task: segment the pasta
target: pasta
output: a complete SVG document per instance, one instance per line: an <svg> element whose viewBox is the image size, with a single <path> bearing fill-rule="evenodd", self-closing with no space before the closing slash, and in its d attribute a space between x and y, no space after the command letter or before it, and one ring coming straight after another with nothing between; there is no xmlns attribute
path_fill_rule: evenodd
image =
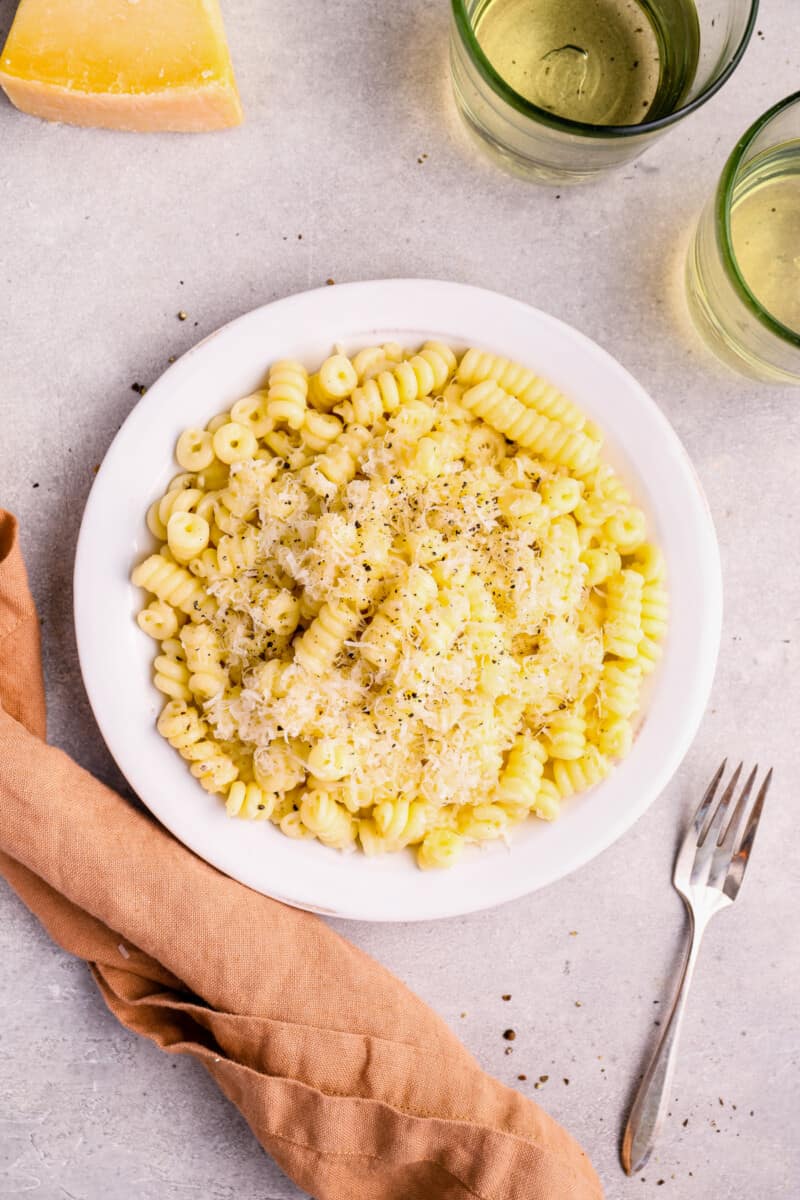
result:
<svg viewBox="0 0 800 1200"><path fill-rule="evenodd" d="M170 639L177 633L180 624L178 614L172 606L156 599L137 614L137 622L139 626L145 633L159 641Z"/></svg>
<svg viewBox="0 0 800 1200"><path fill-rule="evenodd" d="M576 405L551 385L539 377L532 371L499 356L472 348L466 352L459 364L457 378L462 385L469 386L491 379L526 406L575 430L582 430L586 424L586 418Z"/></svg>
<svg viewBox="0 0 800 1200"><path fill-rule="evenodd" d="M556 420L552 420L525 406L511 394L488 380L474 386L463 394L462 402L470 411L511 440L558 465L567 467L579 474L587 472L595 463L600 446L584 433L572 429Z"/></svg>
<svg viewBox="0 0 800 1200"><path fill-rule="evenodd" d="M165 639L161 645L161 654L154 659L154 682L159 691L174 699L187 700L191 699L190 674L181 642L175 639Z"/></svg>
<svg viewBox="0 0 800 1200"><path fill-rule="evenodd" d="M153 554L133 570L131 578L133 583L151 592L161 601L178 608L187 615L197 615L203 603L210 599L197 581L188 571L160 554Z"/></svg>
<svg viewBox="0 0 800 1200"><path fill-rule="evenodd" d="M293 360L283 360L273 365L269 373L267 396L265 408L265 415L276 424L283 421L292 429L296 430L301 428L305 420L308 392L308 377L305 368L299 363Z"/></svg>
<svg viewBox="0 0 800 1200"><path fill-rule="evenodd" d="M611 577L607 582L605 590L606 600L605 646L613 654L622 659L636 659L643 634L641 621L643 582L641 575L633 570L624 570Z"/></svg>
<svg viewBox="0 0 800 1200"><path fill-rule="evenodd" d="M313 374L292 358L275 362L263 386L202 427L186 430L175 452L182 472L148 511L146 524L163 546L133 569L132 582L150 594L137 622L159 644L153 680L166 699L157 727L206 790L223 798L230 818L271 822L287 836L377 855L412 848L421 869L452 866L467 846L508 839L513 826L529 818L552 822L568 798L595 786L630 749L643 680L657 665L669 618L664 562L627 487L601 457L602 435L572 401L528 368L474 347L459 357L444 343L432 341L408 353L393 343L365 348L350 358L337 349Z"/></svg>
<svg viewBox="0 0 800 1200"><path fill-rule="evenodd" d="M196 708L179 699L173 699L167 703L159 718L158 730L190 765L191 772L206 790L213 792L224 792L236 779L238 772L236 765L215 740L209 737L206 723L202 720Z"/></svg>

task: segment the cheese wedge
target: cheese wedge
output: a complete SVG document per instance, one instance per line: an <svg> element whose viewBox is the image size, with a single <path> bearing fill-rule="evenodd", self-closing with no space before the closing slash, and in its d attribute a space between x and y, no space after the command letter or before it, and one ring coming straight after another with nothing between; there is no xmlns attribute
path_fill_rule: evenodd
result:
<svg viewBox="0 0 800 1200"><path fill-rule="evenodd" d="M242 112L225 35L218 0L21 0L0 59L0 85L16 108L47 120L124 130L206 131L241 124Z"/></svg>

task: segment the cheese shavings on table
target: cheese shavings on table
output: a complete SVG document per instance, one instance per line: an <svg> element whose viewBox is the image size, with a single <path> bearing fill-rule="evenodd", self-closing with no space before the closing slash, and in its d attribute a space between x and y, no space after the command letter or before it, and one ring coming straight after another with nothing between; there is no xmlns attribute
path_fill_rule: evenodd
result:
<svg viewBox="0 0 800 1200"><path fill-rule="evenodd" d="M646 519L613 469L601 460L602 435L571 401L528 369L473 349L459 360L449 346L430 341L416 354L392 345L331 357L310 378L302 363L274 363L263 388L201 428L184 431L175 452L183 471L148 512L148 528L164 545L133 570L132 581L155 597L139 615L140 627L160 643L153 681L168 699L157 726L206 790L224 796L230 816L275 822L288 837L313 837L339 850L359 844L368 855L414 846L420 867L451 865L467 844L506 838L510 827L530 816L552 821L565 799L598 783L630 748L641 681L656 665L668 617L662 555L647 539Z"/></svg>
<svg viewBox="0 0 800 1200"><path fill-rule="evenodd" d="M121 130L195 132L222 129L242 123L242 111L217 0L22 0L0 58L0 85L14 105L24 112L52 121Z"/></svg>

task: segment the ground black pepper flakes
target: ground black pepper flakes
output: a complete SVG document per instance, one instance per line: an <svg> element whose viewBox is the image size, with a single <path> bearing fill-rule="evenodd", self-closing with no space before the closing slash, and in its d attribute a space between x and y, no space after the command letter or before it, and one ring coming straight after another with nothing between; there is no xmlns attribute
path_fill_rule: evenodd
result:
<svg viewBox="0 0 800 1200"><path fill-rule="evenodd" d="M511 1041L515 1040L516 1036L516 1032L512 1029L508 1029L503 1032L503 1036L506 1040Z"/></svg>

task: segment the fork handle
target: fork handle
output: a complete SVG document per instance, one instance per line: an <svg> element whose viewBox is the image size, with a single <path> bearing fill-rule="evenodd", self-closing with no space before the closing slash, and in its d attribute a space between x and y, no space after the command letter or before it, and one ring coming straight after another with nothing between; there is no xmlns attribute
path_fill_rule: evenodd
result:
<svg viewBox="0 0 800 1200"><path fill-rule="evenodd" d="M638 1171L647 1163L663 1124L668 1104L677 1057L679 1035L689 989L706 923L699 924L690 908L690 935L681 968L679 981L669 1014L654 1053L637 1091L624 1134L621 1154L622 1164L628 1176Z"/></svg>

